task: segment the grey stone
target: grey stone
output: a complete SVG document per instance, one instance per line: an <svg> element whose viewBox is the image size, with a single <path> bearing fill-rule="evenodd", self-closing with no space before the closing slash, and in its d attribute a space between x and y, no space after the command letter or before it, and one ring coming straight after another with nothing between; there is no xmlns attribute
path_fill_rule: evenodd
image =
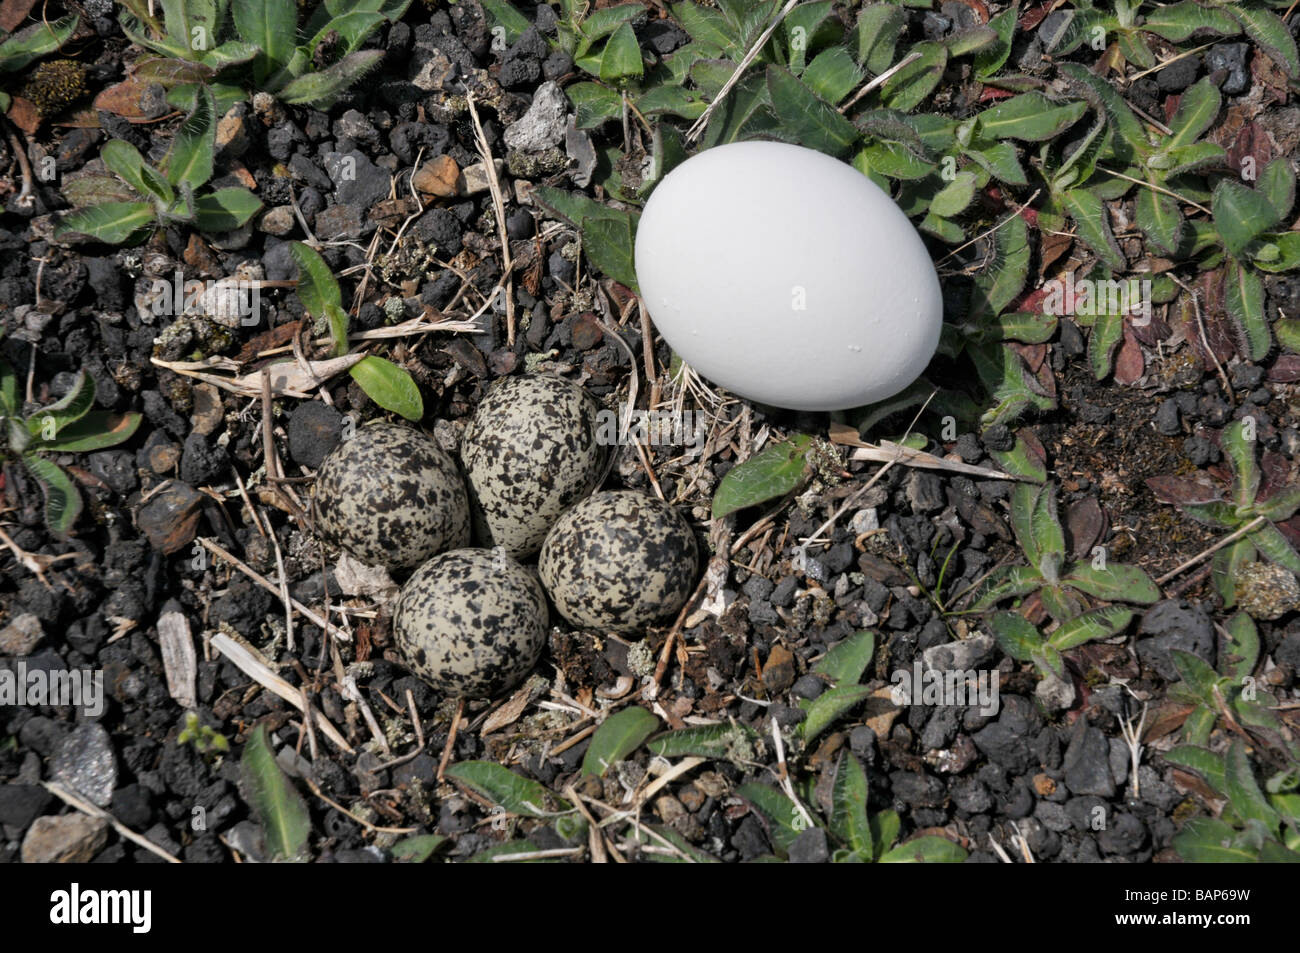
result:
<svg viewBox="0 0 1300 953"><path fill-rule="evenodd" d="M928 670L951 671L966 671L978 669L990 660L995 644L994 639L986 634L980 633L967 639L948 643L927 648L922 654L924 668Z"/></svg>
<svg viewBox="0 0 1300 953"><path fill-rule="evenodd" d="M528 111L517 121L505 129L504 142L509 149L530 152L539 152L559 145L565 138L567 119L568 102L560 86L554 80L548 80L538 87Z"/></svg>
<svg viewBox="0 0 1300 953"><path fill-rule="evenodd" d="M825 830L820 827L812 826L801 832L791 845L788 852L789 862L794 863L827 863L830 857Z"/></svg>
<svg viewBox="0 0 1300 953"><path fill-rule="evenodd" d="M1173 682L1179 680L1179 675L1173 664L1170 653L1176 649L1197 655L1213 667L1215 663L1215 638L1210 617L1204 610L1183 600L1166 600L1155 605L1145 613L1139 626L1136 647L1140 660L1154 668L1165 680Z"/></svg>
<svg viewBox="0 0 1300 953"><path fill-rule="evenodd" d="M110 804L117 781L117 765L110 738L106 730L99 723L84 723L79 725L61 741L52 758L52 771L56 781L78 791L98 807L105 807Z"/></svg>
<svg viewBox="0 0 1300 953"><path fill-rule="evenodd" d="M23 613L13 618L0 632L0 656L20 657L30 655L44 638L44 631L39 618L31 613Z"/></svg>
<svg viewBox="0 0 1300 953"><path fill-rule="evenodd" d="M1088 726L1085 720L1079 719L1064 757L1065 781L1071 792L1077 795L1092 794L1107 798L1115 794L1115 782L1110 769L1109 758L1109 745L1106 737L1099 729Z"/></svg>
<svg viewBox="0 0 1300 953"><path fill-rule="evenodd" d="M1072 825L1072 821L1063 805L1047 801L1039 801L1035 808L1034 815L1047 829L1059 833L1069 830Z"/></svg>

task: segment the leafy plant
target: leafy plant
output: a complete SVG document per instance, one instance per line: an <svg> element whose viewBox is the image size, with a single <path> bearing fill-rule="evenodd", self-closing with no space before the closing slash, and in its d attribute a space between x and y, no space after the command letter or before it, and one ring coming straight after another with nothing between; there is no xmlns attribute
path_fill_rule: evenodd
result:
<svg viewBox="0 0 1300 953"><path fill-rule="evenodd" d="M808 470L808 456L813 448L812 438L802 434L793 434L788 441L770 444L748 459L734 467L725 474L714 493L712 515L714 519L721 519L739 510L787 495L802 485Z"/></svg>
<svg viewBox="0 0 1300 953"><path fill-rule="evenodd" d="M8 445L0 457L19 460L42 487L45 497L44 519L52 531L63 535L71 530L83 507L81 495L76 486L62 468L41 454L86 452L115 446L132 437L142 420L137 412L119 414L91 409L95 400L95 381L82 370L78 373L68 393L56 402L24 415L16 371L6 362L0 359L0 419Z"/></svg>
<svg viewBox="0 0 1300 953"><path fill-rule="evenodd" d="M272 861L305 862L311 826L307 806L276 761L268 739L265 725L258 725L246 743L241 759L241 780L245 797L261 824L267 860Z"/></svg>
<svg viewBox="0 0 1300 953"><path fill-rule="evenodd" d="M1238 568L1261 555L1291 572L1300 574L1300 556L1275 524L1291 518L1300 508L1300 486L1277 488L1263 496L1260 468L1257 463L1254 421L1236 420L1221 432L1220 443L1232 475L1230 484L1198 482L1176 477L1149 478L1147 482L1159 501L1175 504L1186 515L1204 525L1221 530L1240 531L1261 517L1264 521L1215 553L1212 564L1214 582L1226 608L1235 605Z"/></svg>
<svg viewBox="0 0 1300 953"><path fill-rule="evenodd" d="M329 267L316 251L304 243L294 241L289 249L299 269L297 293L309 315L323 322L331 339L331 355L340 356L349 353L348 335L349 317L342 305L341 291ZM349 373L367 395L381 407L413 421L419 421L424 415L423 401L418 387L407 370L388 360L374 355L367 355L349 369Z"/></svg>
<svg viewBox="0 0 1300 953"><path fill-rule="evenodd" d="M1173 840L1173 847L1188 862L1238 863L1249 862L1276 863L1300 863L1300 794L1295 793L1298 775L1294 768L1276 775L1261 789L1246 753L1245 744L1239 739L1233 741L1226 753L1215 753L1204 747L1185 745L1173 749L1164 756L1172 765L1195 772L1225 804L1221 816L1189 819Z"/></svg>
<svg viewBox="0 0 1300 953"><path fill-rule="evenodd" d="M411 0L324 0L300 25L295 0L168 0L162 3L163 21L154 16L145 0L123 0L122 29L133 42L163 57L164 63L150 62L150 75L172 88L172 102L185 102L194 84L233 77L242 79L257 90L271 93L284 103L325 107L376 66L384 51L359 49L381 24L401 18ZM240 96L223 85L220 98L223 105Z"/></svg>
<svg viewBox="0 0 1300 953"><path fill-rule="evenodd" d="M54 21L35 23L3 38L0 42L0 75L19 71L35 60L60 48L75 31L79 23L79 15L69 15ZM0 90L0 113L8 111L11 104L11 96Z"/></svg>
<svg viewBox="0 0 1300 953"><path fill-rule="evenodd" d="M1048 483L1045 465L1020 439L1013 450L994 454L1005 471L1036 482L1017 482L1011 493L1010 518L1013 534L1029 565L1004 567L992 573L983 584L971 608L979 612L1011 598L1023 599L1022 612L1004 611L992 613L986 623L1005 653L1018 660L1033 662L1043 674L1065 679L1063 652L1089 641L1110 637L1126 628L1134 612L1114 603L1151 604L1159 600L1160 592L1148 575L1140 568L1107 561L1103 549L1090 561L1069 562L1064 531L1057 514L1056 485ZM1039 607L1056 622L1056 628L1046 637L1026 617ZM1109 603L1094 607L1094 598Z"/></svg>
<svg viewBox="0 0 1300 953"><path fill-rule="evenodd" d="M184 725L176 740L177 745L192 744L197 752L205 757L228 752L230 747L228 739L222 734L202 723L197 713L187 712L184 719Z"/></svg>
<svg viewBox="0 0 1300 953"><path fill-rule="evenodd" d="M747 801L763 821L778 859L785 859L792 845L802 832L814 825L825 830L834 848L832 858L835 863L954 863L966 860L966 851L949 839L934 835L924 835L896 845L901 823L898 815L889 809L868 816L868 785L866 772L853 753L843 752L835 769L829 816L824 818L790 799L786 794L768 785L750 782L737 788L736 794Z"/></svg>
<svg viewBox="0 0 1300 953"><path fill-rule="evenodd" d="M1259 726L1270 722L1264 703L1274 701L1269 695L1259 697L1252 676L1260 655L1259 636L1253 621L1246 613L1238 612L1228 622L1226 630L1232 641L1231 650L1221 652L1218 673L1197 656L1181 651L1171 652L1171 659L1182 680L1170 688L1168 698L1195 706L1183 724L1181 738L1185 744L1204 746L1208 743L1215 723L1222 713L1244 724Z"/></svg>
<svg viewBox="0 0 1300 953"><path fill-rule="evenodd" d="M842 715L868 698L872 691L859 682L867 668L875 648L875 633L863 630L833 646L813 669L813 674L820 676L831 685L813 700L800 699L798 703L806 716L796 729L805 746L809 745Z"/></svg>
<svg viewBox="0 0 1300 953"><path fill-rule="evenodd" d="M178 130L158 169L146 162L134 145L115 138L104 145L100 157L113 176L95 176L92 182L81 181L87 188L77 193L79 199L93 198L93 202L64 215L55 234L59 236L83 235L111 244L142 242L155 228L169 224L188 224L204 232L218 233L240 228L262 207L262 202L247 189L233 186L200 192L213 176L216 126L214 99L208 87L199 87L192 111Z"/></svg>
<svg viewBox="0 0 1300 953"><path fill-rule="evenodd" d="M492 812L542 820L554 819L555 831L565 840L574 841L586 835L587 822L569 801L552 793L542 785L493 762L470 761L449 765L444 775L462 783L490 801L499 811ZM516 842L516 849L526 850L533 849L526 841L522 845Z"/></svg>
<svg viewBox="0 0 1300 953"><path fill-rule="evenodd" d="M593 735L583 760L582 773L603 776L611 766L623 760L652 735L659 725L659 719L645 708L632 705L610 716L602 723Z"/></svg>

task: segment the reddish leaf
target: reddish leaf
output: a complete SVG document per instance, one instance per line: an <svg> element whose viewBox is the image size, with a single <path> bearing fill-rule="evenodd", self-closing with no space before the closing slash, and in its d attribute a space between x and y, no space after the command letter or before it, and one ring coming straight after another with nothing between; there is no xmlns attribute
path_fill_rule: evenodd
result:
<svg viewBox="0 0 1300 953"><path fill-rule="evenodd" d="M1149 478L1145 481L1148 487L1160 502L1177 505L1216 502L1224 500L1224 488L1213 481L1203 473L1198 473L1191 476L1163 475Z"/></svg>
<svg viewBox="0 0 1300 953"><path fill-rule="evenodd" d="M1094 546L1098 545L1104 537L1109 527L1109 521L1104 511L1095 497L1090 495L1071 504L1067 512L1066 525L1072 544L1071 554L1073 559L1080 560L1089 557Z"/></svg>
<svg viewBox="0 0 1300 953"><path fill-rule="evenodd" d="M3 0L0 4L0 29L8 33L14 32L26 19L35 4L35 0Z"/></svg>
<svg viewBox="0 0 1300 953"><path fill-rule="evenodd" d="M1300 354L1285 353L1278 356L1268 370L1267 379L1274 382L1292 382L1300 380Z"/></svg>
<svg viewBox="0 0 1300 953"><path fill-rule="evenodd" d="M1019 28L1023 31L1029 31L1035 29L1039 24L1057 4L1053 2L1041 2L1027 9L1022 13L1018 22Z"/></svg>
<svg viewBox="0 0 1300 953"><path fill-rule="evenodd" d="M1040 257L1039 272L1040 276L1046 276L1048 269L1071 249L1074 241L1074 236L1064 233L1050 233L1043 236L1040 245Z"/></svg>
<svg viewBox="0 0 1300 953"><path fill-rule="evenodd" d="M1130 325L1127 321L1124 326L1123 341L1116 358L1114 376L1117 383L1124 384L1133 384L1141 378L1145 369L1145 363L1141 348Z"/></svg>
<svg viewBox="0 0 1300 953"><path fill-rule="evenodd" d="M1233 144L1227 151L1227 164L1230 169L1237 170L1243 169L1242 160L1250 156L1254 161L1256 177L1274 155L1273 147L1266 130L1257 122L1252 120L1241 127Z"/></svg>
<svg viewBox="0 0 1300 953"><path fill-rule="evenodd" d="M989 86L985 86L982 91L978 101L983 102L994 101L1009 98L1017 94L1012 91Z"/></svg>
<svg viewBox="0 0 1300 953"><path fill-rule="evenodd" d="M104 90L95 97L94 108L112 113L133 122L147 122L148 118L139 105L149 82L137 76L133 76Z"/></svg>
<svg viewBox="0 0 1300 953"><path fill-rule="evenodd" d="M39 112L33 103L19 95L12 95L10 107L6 115L8 119L28 137L33 136L42 121Z"/></svg>
<svg viewBox="0 0 1300 953"><path fill-rule="evenodd" d="M987 24L990 18L988 7L982 0L954 0L970 8L975 14L977 19L980 24Z"/></svg>

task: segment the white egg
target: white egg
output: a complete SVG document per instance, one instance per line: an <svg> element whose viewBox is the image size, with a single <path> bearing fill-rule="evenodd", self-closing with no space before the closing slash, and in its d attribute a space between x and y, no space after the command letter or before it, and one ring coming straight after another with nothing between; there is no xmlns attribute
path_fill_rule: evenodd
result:
<svg viewBox="0 0 1300 953"><path fill-rule="evenodd" d="M655 325L672 348L702 376L744 398L788 409L822 411L856 407L894 396L922 374L938 346L943 314L941 291L933 261L909 220L886 193L853 167L811 149L783 143L756 141L717 146L694 156L668 174L652 194L641 217L635 244L635 265L641 293Z"/></svg>

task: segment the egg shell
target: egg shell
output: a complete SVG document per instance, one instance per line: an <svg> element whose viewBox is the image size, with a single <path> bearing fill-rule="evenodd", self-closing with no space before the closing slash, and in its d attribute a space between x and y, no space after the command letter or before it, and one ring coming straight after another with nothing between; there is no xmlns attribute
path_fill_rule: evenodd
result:
<svg viewBox="0 0 1300 953"><path fill-rule="evenodd" d="M937 349L943 316L942 295L933 262L916 230L888 194L851 166L813 150L785 143L752 141L718 146L695 155L670 172L654 190L639 221L635 245L635 267L641 293L656 327L674 350L701 375L742 397L783 408L814 411L839 410L877 402L902 391L923 372Z"/></svg>
<svg viewBox="0 0 1300 953"><path fill-rule="evenodd" d="M440 551L466 546L470 540L470 517L467 491L455 460L424 433L408 426L376 421L359 428L350 439L344 440L322 464L315 487L319 529L325 537L364 563L399 570L418 566Z"/></svg>
<svg viewBox="0 0 1300 953"><path fill-rule="evenodd" d="M412 670L434 687L454 697L490 697L514 685L534 667L546 643L549 619L545 596L535 576L501 550L463 548L437 555L418 568L403 588L394 615L393 632L396 645Z"/></svg>
<svg viewBox="0 0 1300 953"><path fill-rule="evenodd" d="M460 445L476 534L482 545L503 547L514 558L525 558L538 552L545 535L564 510L593 492L603 475L608 452L598 441L598 403L578 385L556 376L538 375L500 379L488 389L466 428Z"/></svg>
<svg viewBox="0 0 1300 953"><path fill-rule="evenodd" d="M679 611L698 580L698 548L691 528L675 508L653 497L633 491L606 491L597 493L565 512L548 534L541 549L538 568L542 583L560 614L574 626L630 633Z"/></svg>

